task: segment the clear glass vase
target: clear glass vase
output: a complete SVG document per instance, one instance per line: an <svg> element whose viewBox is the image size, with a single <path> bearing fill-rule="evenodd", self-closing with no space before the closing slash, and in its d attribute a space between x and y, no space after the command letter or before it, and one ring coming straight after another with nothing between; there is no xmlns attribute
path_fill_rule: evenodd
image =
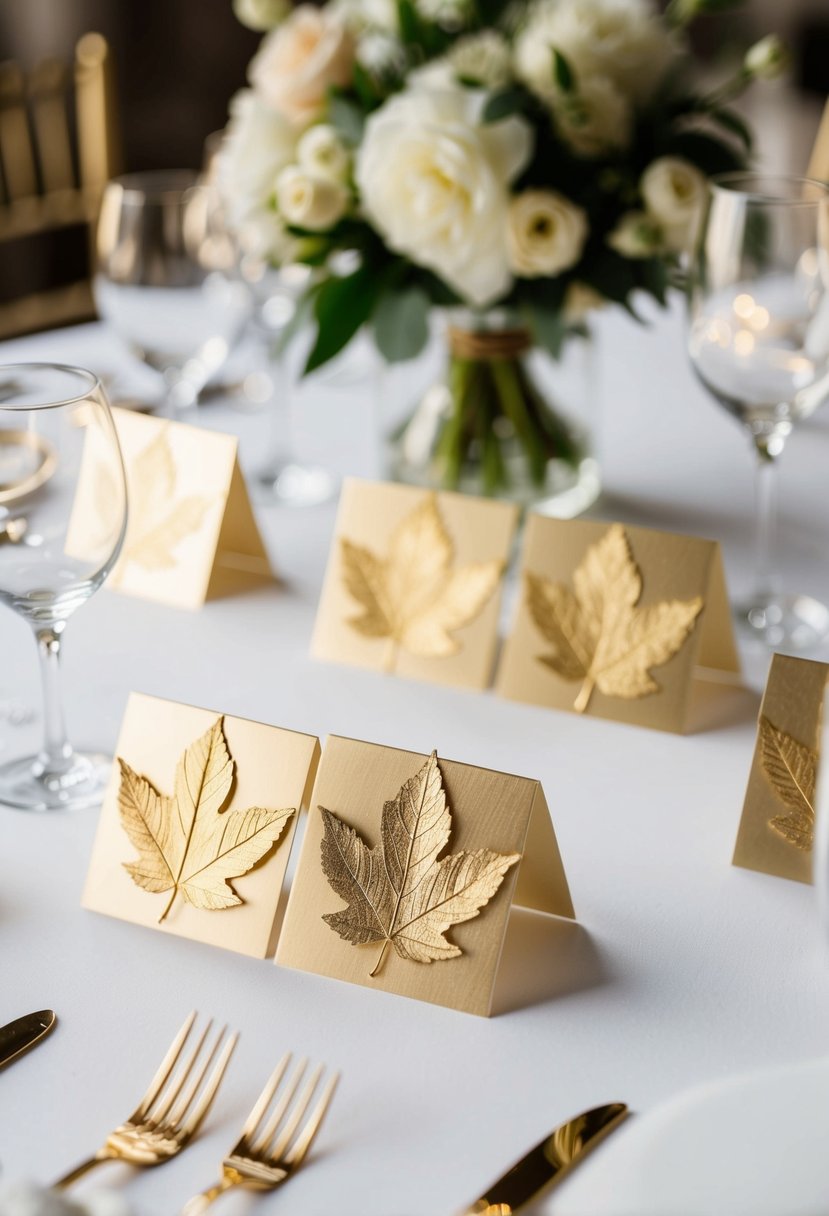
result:
<svg viewBox="0 0 829 1216"><path fill-rule="evenodd" d="M594 341L583 328L567 337L558 360L534 345L528 329L508 324L495 315L474 321L453 319L446 328L444 370L439 381L430 385L406 420L391 435L388 448L389 472L397 480L415 485L507 499L567 519L581 513L597 499L600 489L599 465L594 444L597 391Z"/></svg>

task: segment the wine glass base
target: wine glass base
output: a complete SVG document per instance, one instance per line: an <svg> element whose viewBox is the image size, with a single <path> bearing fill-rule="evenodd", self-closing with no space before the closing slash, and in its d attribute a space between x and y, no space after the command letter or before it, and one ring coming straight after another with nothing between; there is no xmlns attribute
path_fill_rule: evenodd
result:
<svg viewBox="0 0 829 1216"><path fill-rule="evenodd" d="M772 596L764 601L738 605L734 611L743 636L754 637L773 649L785 649L799 651L815 650L829 635L829 607L811 597L798 595Z"/></svg>
<svg viewBox="0 0 829 1216"><path fill-rule="evenodd" d="M59 778L47 780L38 772L39 764L37 755L25 756L0 765L0 804L21 810L37 812L60 810L77 810L100 805L108 782L111 768L111 757L97 754L74 753L72 767Z"/></svg>
<svg viewBox="0 0 829 1216"><path fill-rule="evenodd" d="M302 507L319 505L333 499L338 487L338 478L322 467L291 462L263 470L254 477L254 497L257 504Z"/></svg>

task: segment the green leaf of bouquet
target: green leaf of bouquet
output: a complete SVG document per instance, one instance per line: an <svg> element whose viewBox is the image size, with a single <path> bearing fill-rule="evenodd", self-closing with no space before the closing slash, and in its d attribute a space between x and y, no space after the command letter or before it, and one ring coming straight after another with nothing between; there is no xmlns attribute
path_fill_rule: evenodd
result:
<svg viewBox="0 0 829 1216"><path fill-rule="evenodd" d="M555 359L559 359L568 330L561 307L547 307L535 301L526 303L523 310L528 321L536 344L545 350Z"/></svg>
<svg viewBox="0 0 829 1216"><path fill-rule="evenodd" d="M385 291L379 299L373 322L374 335L379 351L389 363L400 362L414 358L424 349L429 337L428 321L430 305L429 297L420 287L413 286L401 290Z"/></svg>
<svg viewBox="0 0 829 1216"><path fill-rule="evenodd" d="M671 274L668 264L663 258L655 257L641 260L638 264L641 277L641 286L653 296L664 308L667 304L667 290L671 283Z"/></svg>
<svg viewBox="0 0 829 1216"><path fill-rule="evenodd" d="M579 268L579 278L609 300L626 305L629 295L637 285L636 271L630 260L606 247L594 251Z"/></svg>
<svg viewBox="0 0 829 1216"><path fill-rule="evenodd" d="M329 94L328 115L331 123L344 142L352 146L358 146L362 139L365 123L365 113L356 101L340 92L332 90Z"/></svg>
<svg viewBox="0 0 829 1216"><path fill-rule="evenodd" d="M711 135L698 131L687 130L679 132L671 138L666 150L668 154L681 157L696 165L702 172L709 176L719 173L742 169L745 165L744 156L729 145Z"/></svg>
<svg viewBox="0 0 829 1216"><path fill-rule="evenodd" d="M568 94L575 91L576 83L574 74L568 60L555 46L551 47L553 59L553 76L558 89L563 93Z"/></svg>
<svg viewBox="0 0 829 1216"><path fill-rule="evenodd" d="M322 366L342 351L371 316L382 282L375 268L364 264L349 276L331 278L321 286L315 298L314 313L317 323L317 336L302 373L306 375Z"/></svg>
<svg viewBox="0 0 829 1216"><path fill-rule="evenodd" d="M724 128L737 137L743 144L747 152L751 151L753 144L753 135L746 122L734 110L723 108L715 108L710 111L711 118Z"/></svg>
<svg viewBox="0 0 829 1216"><path fill-rule="evenodd" d="M518 86L511 86L493 93L488 99L483 110L483 121L487 124L495 123L515 114L522 112L525 106L526 95L524 90Z"/></svg>

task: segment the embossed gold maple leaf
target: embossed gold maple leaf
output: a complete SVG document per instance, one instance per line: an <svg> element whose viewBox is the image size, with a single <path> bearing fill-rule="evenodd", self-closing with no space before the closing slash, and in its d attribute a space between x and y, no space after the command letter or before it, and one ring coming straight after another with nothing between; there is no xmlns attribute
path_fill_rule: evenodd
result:
<svg viewBox="0 0 829 1216"><path fill-rule="evenodd" d="M702 598L665 601L645 607L637 607L642 591L642 577L632 557L623 526L614 523L595 545L590 546L573 575L573 589L531 573L526 574L527 603L536 627L553 648L552 653L537 658L564 680L582 683L573 708L584 713L596 688L606 695L634 700L660 690L649 669L663 664L676 654L690 633L703 606Z"/></svg>
<svg viewBox="0 0 829 1216"><path fill-rule="evenodd" d="M763 716L759 725L760 760L762 772L777 797L789 810L788 814L769 819L769 828L802 851L812 851L815 817L814 800L818 762L817 751L799 742Z"/></svg>
<svg viewBox="0 0 829 1216"><path fill-rule="evenodd" d="M149 445L142 450L128 468L128 482L130 505L128 529L121 557L122 569L131 561L148 571L171 570L176 564L175 550L184 539L199 530L210 505L209 498L191 495L176 499L177 470L166 427L162 427ZM103 506L112 492L106 474L103 470L99 475L97 492ZM111 507L102 511L102 518L108 518Z"/></svg>
<svg viewBox="0 0 829 1216"><path fill-rule="evenodd" d="M345 538L341 539L342 576L347 591L360 606L362 612L346 619L350 627L367 638L388 639L384 668L393 671L399 648L419 657L440 658L456 654L461 648L453 633L476 618L497 587L505 565L497 560L470 563L453 569L454 547L441 516L436 496L431 493L393 530L385 558Z"/></svg>
<svg viewBox="0 0 829 1216"><path fill-rule="evenodd" d="M460 956L462 950L444 937L450 926L474 918L499 889L506 871L520 860L520 854L501 854L484 849L437 858L449 840L451 821L436 755L434 751L420 770L404 784L394 800L383 803L380 844L370 850L354 830L331 811L320 807L325 829L321 849L322 868L330 886L349 905L341 911L323 915L324 921L344 939L357 946L383 942L380 955L370 975L377 975L390 943L401 958L424 963Z"/></svg>
<svg viewBox="0 0 829 1216"><path fill-rule="evenodd" d="M119 756L121 779L118 798L121 823L140 856L138 861L123 864L135 883L150 893L172 892L158 922L164 921L178 893L195 908L220 911L243 902L228 881L244 875L271 850L282 834L295 808L272 810L260 808L223 812L234 779L234 763L227 748L221 716L201 737L185 749L176 768L173 797L161 794Z"/></svg>

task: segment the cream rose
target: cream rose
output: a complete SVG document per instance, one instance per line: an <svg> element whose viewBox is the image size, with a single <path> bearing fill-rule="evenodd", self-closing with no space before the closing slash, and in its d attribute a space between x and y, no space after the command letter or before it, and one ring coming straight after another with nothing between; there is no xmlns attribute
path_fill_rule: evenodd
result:
<svg viewBox="0 0 829 1216"><path fill-rule="evenodd" d="M659 224L649 215L642 211L632 211L623 215L607 238L607 244L620 255L629 258L648 258L658 253L664 248L664 234Z"/></svg>
<svg viewBox="0 0 829 1216"><path fill-rule="evenodd" d="M656 90L676 52L675 40L647 0L537 0L515 44L516 69L520 78L542 98L548 97L552 75L552 47L562 52L575 73L578 84L593 77L608 79L623 93L637 101L644 101Z"/></svg>
<svg viewBox="0 0 829 1216"><path fill-rule="evenodd" d="M512 117L498 123L484 124L481 117L485 93L457 87L444 89L418 89L393 96L368 118L364 139L357 156L356 175L364 211L392 249L433 270L470 304L481 307L491 304L508 291L512 283L506 239L510 183L526 165L532 152L532 130L522 118Z"/></svg>
<svg viewBox="0 0 829 1216"><path fill-rule="evenodd" d="M449 59L457 77L463 80L469 80L489 89L499 88L509 83L512 77L511 51L505 38L495 30L483 30L458 39L449 52Z"/></svg>
<svg viewBox="0 0 829 1216"><path fill-rule="evenodd" d="M707 193L707 179L694 165L680 158L664 157L651 163L645 171L640 182L640 188L647 211L661 226L667 248L676 251L683 251L693 243L702 217Z"/></svg>
<svg viewBox="0 0 829 1216"><path fill-rule="evenodd" d="M790 65L790 55L785 45L777 35L769 34L751 46L744 56L744 68L749 74L758 78L769 80L776 79L787 71Z"/></svg>
<svg viewBox="0 0 829 1216"><path fill-rule="evenodd" d="M632 111L629 101L610 80L602 77L593 77L580 82L577 91L571 94L557 90L551 100L554 122L561 137L576 154L587 157L599 156L613 149L624 149L630 140L632 121Z"/></svg>
<svg viewBox="0 0 829 1216"><path fill-rule="evenodd" d="M354 41L343 20L328 11L305 4L297 7L283 23L265 38L261 48L250 64L249 73L250 81L265 103L297 125L303 125L313 120L323 108L328 88L335 85L345 86L350 80L354 61Z"/></svg>
<svg viewBox="0 0 829 1216"><path fill-rule="evenodd" d="M289 0L233 0L233 8L234 14L239 22L250 29L260 32L271 30L287 16L290 10Z"/></svg>
<svg viewBox="0 0 829 1216"><path fill-rule="evenodd" d="M588 233L588 221L584 211L562 195L549 190L527 190L513 198L509 208L507 235L510 268L518 275L526 278L558 275L578 262Z"/></svg>
<svg viewBox="0 0 829 1216"><path fill-rule="evenodd" d="M279 213L288 224L314 231L323 231L332 227L344 214L348 203L348 193L342 184L304 169L298 166L290 166L282 171L276 181L276 200Z"/></svg>
<svg viewBox="0 0 829 1216"><path fill-rule="evenodd" d="M350 165L350 155L334 127L328 124L316 124L308 129L299 139L297 147L297 160L299 165L310 172L340 183L347 181Z"/></svg>

